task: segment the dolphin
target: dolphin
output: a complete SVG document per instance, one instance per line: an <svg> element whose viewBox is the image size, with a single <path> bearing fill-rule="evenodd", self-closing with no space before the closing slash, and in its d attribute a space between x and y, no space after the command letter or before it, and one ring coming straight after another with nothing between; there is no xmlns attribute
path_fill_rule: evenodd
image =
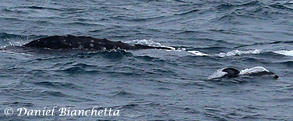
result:
<svg viewBox="0 0 293 121"><path fill-rule="evenodd" d="M107 39L99 39L88 36L81 36L67 35L65 36L51 36L34 40L22 46L25 46L23 47L39 48L58 49L76 49L95 50L107 50L118 49L129 50L148 49L162 49L171 50L171 48L165 47L157 47L145 45L137 44L130 44L124 43L120 41L111 41Z"/></svg>
<svg viewBox="0 0 293 121"><path fill-rule="evenodd" d="M224 76L229 78L238 77L240 72L241 71L236 70L238 69L230 68L226 68L221 71L226 72L226 74Z"/></svg>
<svg viewBox="0 0 293 121"><path fill-rule="evenodd" d="M260 66L256 66L256 67L245 69L240 71L234 68L232 68L230 67L217 70L215 73L208 77L209 80L215 79L226 78L233 78L246 75L249 76L258 76L269 75L274 77L272 78L278 79L279 77L278 75L270 71L265 68Z"/></svg>

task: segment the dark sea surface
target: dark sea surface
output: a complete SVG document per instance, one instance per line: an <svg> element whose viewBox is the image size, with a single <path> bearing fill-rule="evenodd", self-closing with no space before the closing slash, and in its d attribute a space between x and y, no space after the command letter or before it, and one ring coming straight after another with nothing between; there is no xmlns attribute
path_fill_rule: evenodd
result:
<svg viewBox="0 0 293 121"><path fill-rule="evenodd" d="M241 121L248 120L252 121L267 120L293 120L293 26L293 1L286 0L158 0L30 0L0 0L0 47L20 46L35 39L55 35L84 35L99 38L105 38L115 41L121 41L133 44L137 43L155 46L163 46L174 47L172 51L160 50L148 50L126 51L122 50L102 51L55 50L37 50L25 51L10 49L0 50L0 120L29 120L97 120L101 119L118 120L190 120ZM104 116L100 117L40 116L5 116L3 110L8 107L15 109L22 107L30 109L41 109L54 106L63 107L71 107L75 109L90 109L94 106L101 108L111 108L120 110L120 117L115 117ZM226 67L233 67L240 70L257 66L261 66L279 75L279 79L259 77L223 79L219 80L208 80L209 76L219 69Z"/></svg>

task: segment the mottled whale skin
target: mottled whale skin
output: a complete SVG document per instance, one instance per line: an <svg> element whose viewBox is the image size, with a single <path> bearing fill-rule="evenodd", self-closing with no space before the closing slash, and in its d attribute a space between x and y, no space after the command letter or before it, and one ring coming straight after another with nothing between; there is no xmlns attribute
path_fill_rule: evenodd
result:
<svg viewBox="0 0 293 121"><path fill-rule="evenodd" d="M22 46L34 48L39 48L58 49L77 49L96 50L109 50L118 49L129 50L148 49L165 49L170 50L170 48L164 47L155 47L146 45L136 44L133 45L131 44L124 43L120 41L111 41L107 39L99 39L87 36L78 36L69 35L65 36L51 36L34 40Z"/></svg>

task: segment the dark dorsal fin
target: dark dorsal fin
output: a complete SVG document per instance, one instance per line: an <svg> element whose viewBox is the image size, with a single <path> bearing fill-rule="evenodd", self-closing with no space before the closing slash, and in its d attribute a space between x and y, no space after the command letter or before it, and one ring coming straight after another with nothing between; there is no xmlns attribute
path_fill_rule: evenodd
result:
<svg viewBox="0 0 293 121"><path fill-rule="evenodd" d="M230 78L235 77L237 77L239 74L241 72L236 69L232 68L226 68L221 71L226 72L229 74L225 75Z"/></svg>

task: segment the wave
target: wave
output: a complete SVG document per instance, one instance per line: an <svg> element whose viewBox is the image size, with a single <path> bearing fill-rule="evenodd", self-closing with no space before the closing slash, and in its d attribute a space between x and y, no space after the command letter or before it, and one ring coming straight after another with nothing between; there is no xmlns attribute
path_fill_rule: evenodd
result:
<svg viewBox="0 0 293 121"><path fill-rule="evenodd" d="M293 56L293 50L282 50L281 51L277 51L273 52L275 53L287 56Z"/></svg>
<svg viewBox="0 0 293 121"><path fill-rule="evenodd" d="M33 103L25 102L21 102L15 101L17 102L11 101L7 102L3 102L4 105L8 105L21 106L29 107L33 107L35 105Z"/></svg>
<svg viewBox="0 0 293 121"><path fill-rule="evenodd" d="M88 22L74 21L73 22L65 23L63 24L66 25L71 25L69 26L75 25L88 26L102 26L100 24L91 22L92 23Z"/></svg>
<svg viewBox="0 0 293 121"><path fill-rule="evenodd" d="M269 53L273 53L282 55L287 56L293 56L293 50L286 50L274 51L270 51L264 52L260 50L256 49L252 50L239 50L238 49L224 53L221 53L213 55L208 54L198 51L187 51L190 53L196 56L212 56L225 57L236 56L247 55L254 54Z"/></svg>
<svg viewBox="0 0 293 121"><path fill-rule="evenodd" d="M256 49L254 50L248 50L244 51L238 50L229 51L231 52L217 54L217 56L221 57L234 56L238 56L246 54L259 54L262 52L260 50Z"/></svg>
<svg viewBox="0 0 293 121"><path fill-rule="evenodd" d="M21 35L11 34L3 32L0 33L0 38L16 38L21 37Z"/></svg>
<svg viewBox="0 0 293 121"><path fill-rule="evenodd" d="M136 95L135 93L130 92L123 90L120 91L115 94L114 93L114 98L115 96L122 97L132 97Z"/></svg>
<svg viewBox="0 0 293 121"><path fill-rule="evenodd" d="M138 18L130 18L123 15L119 15L110 17L112 19L124 21L135 22L145 22L157 20L163 19L167 17L172 17L170 16L156 16L152 17Z"/></svg>
<svg viewBox="0 0 293 121"><path fill-rule="evenodd" d="M282 10L286 10L291 11L293 10L293 8L288 7L284 5L278 3L276 4L268 5L272 8L278 9Z"/></svg>
<svg viewBox="0 0 293 121"><path fill-rule="evenodd" d="M97 73L101 72L97 70L98 68L98 67L94 65L91 65L80 63L73 65L69 67L67 67L63 69L57 70L58 71L64 72L70 74L75 74L90 73Z"/></svg>
<svg viewBox="0 0 293 121"><path fill-rule="evenodd" d="M17 8L26 8L30 9L43 10L41 9L53 10L60 11L60 9L52 8L47 7L35 6L22 6Z"/></svg>
<svg viewBox="0 0 293 121"><path fill-rule="evenodd" d="M74 89L78 89L80 88L76 85L72 83L62 82L54 82L45 81L41 82L36 82L33 84L45 87L54 88L65 89L63 88L69 89L67 88Z"/></svg>
<svg viewBox="0 0 293 121"><path fill-rule="evenodd" d="M228 2L219 5L215 8L219 9L226 9L234 7L247 7L252 6L261 5L262 3L258 1L253 1L249 2L241 4L237 4L227 3Z"/></svg>
<svg viewBox="0 0 293 121"><path fill-rule="evenodd" d="M129 57L133 56L132 53L129 52L125 50L108 50L104 51L100 52L102 51L98 51L91 54L97 54L97 53L102 55L104 58L113 59L120 59L124 57Z"/></svg>
<svg viewBox="0 0 293 121"><path fill-rule="evenodd" d="M238 56L245 55L256 54L260 54L261 52L261 50L256 49L254 50L233 50L225 53L213 54L209 54L201 52L196 50L188 51L186 51L190 53L194 56L210 56L223 57Z"/></svg>
<svg viewBox="0 0 293 121"><path fill-rule="evenodd" d="M293 44L293 41L274 41L272 42L262 42L250 44L245 45L241 45L235 48L247 47L251 46L264 45L277 44Z"/></svg>
<svg viewBox="0 0 293 121"><path fill-rule="evenodd" d="M50 96L59 97L70 97L70 96L62 92L58 91L45 91L41 92L41 95L45 96L49 96L52 97Z"/></svg>
<svg viewBox="0 0 293 121"><path fill-rule="evenodd" d="M3 32L1 33L0 31L0 48L4 48L8 46L21 46L23 45L32 38L38 37L40 35L24 35L12 34Z"/></svg>
<svg viewBox="0 0 293 121"><path fill-rule="evenodd" d="M200 52L201 51L186 51L194 55L199 56L208 56L208 54Z"/></svg>
<svg viewBox="0 0 293 121"><path fill-rule="evenodd" d="M217 8L226 7L240 6L245 7L249 6L253 6L263 4L261 2L257 1L250 1L250 2L239 4L235 4L227 3L227 2L217 6Z"/></svg>
<svg viewBox="0 0 293 121"><path fill-rule="evenodd" d="M293 61L287 61L283 62L279 62L279 63L287 66L288 67L292 67L293 65Z"/></svg>
<svg viewBox="0 0 293 121"><path fill-rule="evenodd" d="M215 6L216 9L220 11L228 11L224 14L218 14L221 15L213 19L213 21L218 22L223 22L229 24L234 23L232 24L243 25L247 22L242 20L246 19L255 20L255 19L266 20L269 18L274 19L279 19L275 17L280 15L283 14L291 14L288 12L292 12L293 8L288 5L279 2L275 3L268 3L260 1L250 1L252 2L236 4L231 2L229 2L223 3L217 6Z"/></svg>
<svg viewBox="0 0 293 121"><path fill-rule="evenodd" d="M289 10L293 10L293 9L285 5L288 4L292 4L293 2L291 1L288 2L284 4L282 4L279 2L271 4L267 4L263 2L257 1L250 1L250 2L238 4L235 4L227 2L221 4L215 7L218 9L228 9L236 7L249 7L256 6L260 8L273 8L278 9Z"/></svg>
<svg viewBox="0 0 293 121"><path fill-rule="evenodd" d="M173 15L187 15L192 13L199 12L199 10L198 9L195 9L188 11L176 14Z"/></svg>

